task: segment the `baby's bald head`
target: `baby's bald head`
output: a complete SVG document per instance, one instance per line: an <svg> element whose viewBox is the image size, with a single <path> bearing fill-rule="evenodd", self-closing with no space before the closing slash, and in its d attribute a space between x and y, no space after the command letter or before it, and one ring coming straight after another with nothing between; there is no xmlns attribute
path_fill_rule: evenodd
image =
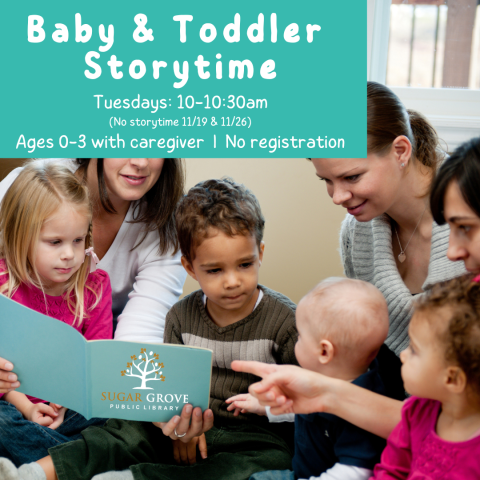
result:
<svg viewBox="0 0 480 480"><path fill-rule="evenodd" d="M330 341L334 348L334 356L343 363L368 364L372 361L387 336L389 325L387 304L381 292L371 284L358 280L332 277L321 282L300 301L297 311L297 323L300 331L304 326L318 345L324 339Z"/></svg>

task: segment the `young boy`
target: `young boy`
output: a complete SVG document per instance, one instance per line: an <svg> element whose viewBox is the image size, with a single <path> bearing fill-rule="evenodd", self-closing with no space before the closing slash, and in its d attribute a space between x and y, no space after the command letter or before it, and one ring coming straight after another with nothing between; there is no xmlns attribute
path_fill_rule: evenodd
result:
<svg viewBox="0 0 480 480"><path fill-rule="evenodd" d="M378 370L378 363L375 358L387 335L389 326L387 305L383 296L377 288L368 283L357 280L331 278L322 282L301 300L296 311L298 339L295 349L297 359L301 367L335 378L347 380L380 394L386 394L385 387ZM250 480L287 480L317 478L321 480L362 480L370 478L374 465L379 461L381 453L385 446L384 440L353 425L331 414L317 413L306 415L271 415L268 408L262 407L253 396L248 394L237 396L227 400L232 405L228 408L238 413L249 411L269 416L270 421L291 421L295 420L295 452L293 460L293 471L279 471L255 473Z"/></svg>
<svg viewBox="0 0 480 480"><path fill-rule="evenodd" d="M214 427L205 433L207 454L203 437L194 440L184 448L177 439L172 452L172 441L155 426L147 423L111 420L103 428L89 429L83 432L83 439L51 449L50 456L36 464L21 467L21 477L16 471L4 479L26 478L27 466L32 478L68 480L93 478L98 479L210 479L246 480L254 472L278 468L291 468L293 431L285 424L270 424L267 418L249 414L235 415L227 410L226 399L247 389L258 377L235 372L230 367L232 360L239 359L285 364L296 363L294 350L297 337L295 322L295 305L286 297L258 284L258 276L264 249L263 237L264 221L257 199L249 190L229 179L205 181L195 186L181 199L176 212L176 223L183 264L188 273L199 282L201 289L187 296L176 304L167 315L164 342L211 348L214 352L210 398L210 407L215 415ZM195 465L180 466L175 463L174 456L189 464L197 444L207 459L200 459ZM173 439L183 437L184 431L177 425Z"/></svg>

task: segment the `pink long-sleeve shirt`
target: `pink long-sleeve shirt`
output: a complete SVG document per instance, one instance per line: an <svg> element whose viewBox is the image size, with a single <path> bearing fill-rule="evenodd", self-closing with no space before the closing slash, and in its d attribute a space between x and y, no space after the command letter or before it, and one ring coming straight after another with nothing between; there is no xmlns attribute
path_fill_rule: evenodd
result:
<svg viewBox="0 0 480 480"><path fill-rule="evenodd" d="M41 290L33 286L22 284L12 297L13 300L36 311L61 321L70 325L82 334L88 340L111 339L113 334L112 305L112 291L108 274L102 270L97 270L88 276L86 284L97 292L100 298L99 302L91 312L90 308L96 303L96 297L89 289L85 288L85 296L84 305L88 316L78 326L78 320L74 323L74 315L70 310L64 296L56 296L44 295ZM8 274L0 275L0 286L8 282ZM0 272L6 272L6 264L4 259L0 259ZM43 400L28 396L31 402L36 403L44 402Z"/></svg>
<svg viewBox="0 0 480 480"><path fill-rule="evenodd" d="M441 406L440 402L433 400L412 397L405 401L402 411L402 419L392 432L387 441L387 445L381 457L381 462L375 466L374 475L370 480L385 480L389 479L402 480L467 480L480 478L480 436L461 442L450 442L439 437L436 433L436 425Z"/></svg>

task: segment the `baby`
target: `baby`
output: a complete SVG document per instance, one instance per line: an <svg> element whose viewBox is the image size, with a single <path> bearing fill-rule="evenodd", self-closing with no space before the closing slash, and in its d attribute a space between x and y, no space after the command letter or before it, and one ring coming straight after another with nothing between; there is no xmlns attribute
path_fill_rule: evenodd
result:
<svg viewBox="0 0 480 480"><path fill-rule="evenodd" d="M296 315L298 338L295 348L296 357L301 367L332 377L349 381L380 394L387 394L378 370L377 354L387 335L389 326L387 305L383 296L377 288L363 281L339 278L329 278L318 285L302 299L297 308ZM353 425L333 415L324 413L314 413L307 415L295 415L295 452L292 464L294 470L261 472L251 476L249 480L288 480L318 477L322 480L332 479L353 480L368 479L385 446L384 440ZM250 412L268 416L271 421L288 421L287 415L274 416L250 394L241 394L227 400L235 414Z"/></svg>

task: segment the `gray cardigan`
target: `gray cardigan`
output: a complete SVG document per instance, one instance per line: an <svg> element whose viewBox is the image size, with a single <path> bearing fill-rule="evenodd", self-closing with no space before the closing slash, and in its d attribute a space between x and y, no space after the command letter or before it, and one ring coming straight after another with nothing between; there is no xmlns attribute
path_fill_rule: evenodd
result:
<svg viewBox="0 0 480 480"><path fill-rule="evenodd" d="M340 234L340 252L346 276L370 282L378 288L384 295L388 304L390 327L386 343L397 355L408 346L408 327L412 312L413 296L404 283L398 271L392 251L392 231L389 217L385 214L375 218L368 222L357 222L354 217L348 213L342 224ZM448 225L440 226L434 222L432 229L432 240L428 275L421 289L427 290L435 283L448 280L466 273L463 262L452 262L446 256L450 231Z"/></svg>

